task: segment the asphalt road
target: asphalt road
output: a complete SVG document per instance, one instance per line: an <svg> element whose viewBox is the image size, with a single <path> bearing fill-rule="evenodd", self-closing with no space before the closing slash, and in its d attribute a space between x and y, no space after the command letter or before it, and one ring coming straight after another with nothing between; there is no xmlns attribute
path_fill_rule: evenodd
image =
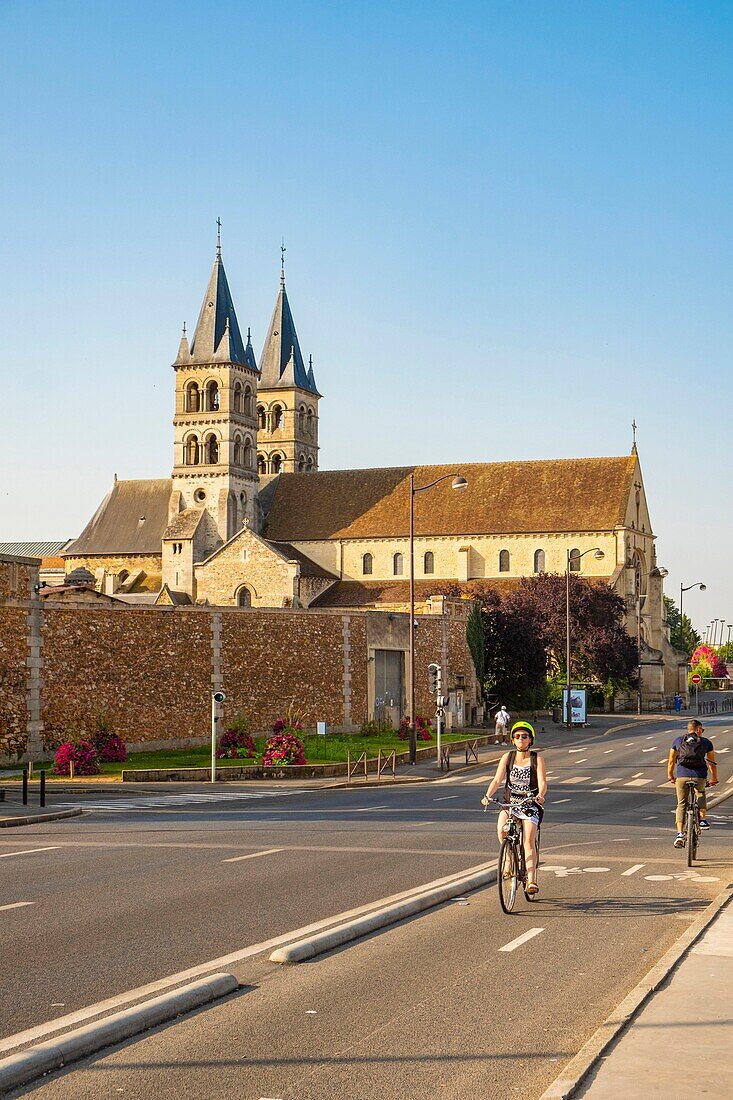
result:
<svg viewBox="0 0 733 1100"><path fill-rule="evenodd" d="M88 799L93 812L67 821L34 826L0 837L0 932L2 936L0 1034L7 1036L249 946L255 950L227 968L247 987L230 1000L71 1069L32 1090L42 1097L163 1096L282 1098L503 1096L515 1090L537 1097L610 1011L732 877L733 798L711 812L715 825L703 838L700 863L689 872L682 853L672 848L674 791L665 783L667 750L676 729L673 722L637 725L614 734L552 732L545 751L550 777L539 899L507 917L500 912L495 887L488 887L311 963L279 968L256 946L288 932L477 864L497 853L492 819L479 808L487 769L416 786L307 792L273 790L265 798L227 790L218 802L188 802L189 794ZM706 721L720 758L721 789L732 788L733 718ZM513 951L501 950L532 931Z"/></svg>

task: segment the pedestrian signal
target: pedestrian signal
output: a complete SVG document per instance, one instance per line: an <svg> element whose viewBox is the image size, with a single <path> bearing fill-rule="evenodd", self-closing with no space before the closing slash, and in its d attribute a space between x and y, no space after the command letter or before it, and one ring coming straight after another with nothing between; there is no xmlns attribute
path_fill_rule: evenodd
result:
<svg viewBox="0 0 733 1100"><path fill-rule="evenodd" d="M429 691L431 694L440 695L442 686L442 671L440 665L431 662L428 667Z"/></svg>

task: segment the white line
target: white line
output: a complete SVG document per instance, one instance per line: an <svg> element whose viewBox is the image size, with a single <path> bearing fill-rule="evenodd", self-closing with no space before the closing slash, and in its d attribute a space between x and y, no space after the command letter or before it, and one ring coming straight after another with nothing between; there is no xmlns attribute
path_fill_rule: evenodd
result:
<svg viewBox="0 0 733 1100"><path fill-rule="evenodd" d="M645 865L644 863L635 865L622 872L622 877L628 877L634 874L644 867Z"/></svg>
<svg viewBox="0 0 733 1100"><path fill-rule="evenodd" d="M458 798L459 796L455 795L452 795L448 796L441 796L432 800L436 801L440 801Z"/></svg>
<svg viewBox="0 0 733 1100"><path fill-rule="evenodd" d="M265 850L236 857L232 857L221 861L225 863L242 861L280 852L284 850L283 848L277 848L275 849Z"/></svg>
<svg viewBox="0 0 733 1100"><path fill-rule="evenodd" d="M368 807L355 808L352 812L368 812L389 808L385 805L370 806Z"/></svg>
<svg viewBox="0 0 733 1100"><path fill-rule="evenodd" d="M2 905L0 905L0 911L4 911L18 908L28 906L34 905L36 903L24 901L23 902L19 902Z"/></svg>
<svg viewBox="0 0 733 1100"><path fill-rule="evenodd" d="M624 786L637 787L649 784L654 781L650 779L635 778L624 784Z"/></svg>
<svg viewBox="0 0 733 1100"><path fill-rule="evenodd" d="M629 742L628 744L627 742L625 747L630 747L634 745L636 743L634 742Z"/></svg>
<svg viewBox="0 0 733 1100"><path fill-rule="evenodd" d="M576 748L569 750L568 749L569 753L578 753L585 750L582 747Z"/></svg>
<svg viewBox="0 0 733 1100"><path fill-rule="evenodd" d="M568 798L563 798L565 799L556 800L551 803L552 804L556 805L569 802L572 800Z"/></svg>
<svg viewBox="0 0 733 1100"><path fill-rule="evenodd" d="M578 765L584 762L587 762L587 758L583 758L581 759L577 760L574 762L577 766Z"/></svg>
<svg viewBox="0 0 733 1100"><path fill-rule="evenodd" d="M7 858L15 856L30 854L52 850L56 850L62 846L52 846L36 849L32 849L20 851L0 854L0 858Z"/></svg>
<svg viewBox="0 0 733 1100"><path fill-rule="evenodd" d="M499 949L500 952L511 952L526 942L544 931L544 928L533 928L508 943Z"/></svg>
<svg viewBox="0 0 733 1100"><path fill-rule="evenodd" d="M608 785L622 781L620 777L606 777L597 781L606 785Z"/></svg>
<svg viewBox="0 0 733 1100"><path fill-rule="evenodd" d="M608 754L614 752L612 751L616 751L614 749L610 749L608 750L604 750L604 754Z"/></svg>
<svg viewBox="0 0 733 1100"><path fill-rule="evenodd" d="M635 773L630 777L633 779L639 778L639 777L643 776L644 772L640 771L641 772Z"/></svg>
<svg viewBox="0 0 733 1100"><path fill-rule="evenodd" d="M414 822L409 824L408 827L419 827L434 824L436 822L427 821L422 822Z"/></svg>
<svg viewBox="0 0 733 1100"><path fill-rule="evenodd" d="M560 781L565 785L578 784L589 780L593 777L583 776L579 776Z"/></svg>
<svg viewBox="0 0 733 1100"><path fill-rule="evenodd" d="M594 789L593 793L602 793L609 790L611 788L605 787L600 787L602 788L598 788Z"/></svg>
<svg viewBox="0 0 733 1100"><path fill-rule="evenodd" d="M655 751L658 747L659 746L652 746L654 747L650 747L642 749L642 752L646 753L647 752Z"/></svg>

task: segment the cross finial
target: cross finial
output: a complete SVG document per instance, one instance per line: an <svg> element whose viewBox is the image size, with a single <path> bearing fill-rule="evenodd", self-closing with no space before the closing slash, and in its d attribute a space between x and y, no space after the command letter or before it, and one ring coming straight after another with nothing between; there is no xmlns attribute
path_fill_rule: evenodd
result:
<svg viewBox="0 0 733 1100"><path fill-rule="evenodd" d="M247 340L248 346L251 342L251 330L250 326L248 326L247 333Z"/></svg>
<svg viewBox="0 0 733 1100"><path fill-rule="evenodd" d="M285 281L285 256L286 248L284 244L284 238L283 236L281 246L281 285L285 286L284 285Z"/></svg>
<svg viewBox="0 0 733 1100"><path fill-rule="evenodd" d="M216 220L217 228L217 256L220 257L221 255L221 220L218 216Z"/></svg>
<svg viewBox="0 0 733 1100"><path fill-rule="evenodd" d="M183 329L182 333L184 337L185 336L187 332L187 324L185 320L184 320L183 325Z"/></svg>
<svg viewBox="0 0 733 1100"><path fill-rule="evenodd" d="M633 443L634 447L636 444L636 437L637 425L634 417L632 421Z"/></svg>

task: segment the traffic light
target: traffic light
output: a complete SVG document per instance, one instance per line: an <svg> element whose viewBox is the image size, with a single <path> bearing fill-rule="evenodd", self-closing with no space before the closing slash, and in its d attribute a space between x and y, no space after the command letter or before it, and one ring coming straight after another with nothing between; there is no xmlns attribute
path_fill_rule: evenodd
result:
<svg viewBox="0 0 733 1100"><path fill-rule="evenodd" d="M440 696L442 685L442 671L440 665L433 663L428 665L429 693Z"/></svg>

